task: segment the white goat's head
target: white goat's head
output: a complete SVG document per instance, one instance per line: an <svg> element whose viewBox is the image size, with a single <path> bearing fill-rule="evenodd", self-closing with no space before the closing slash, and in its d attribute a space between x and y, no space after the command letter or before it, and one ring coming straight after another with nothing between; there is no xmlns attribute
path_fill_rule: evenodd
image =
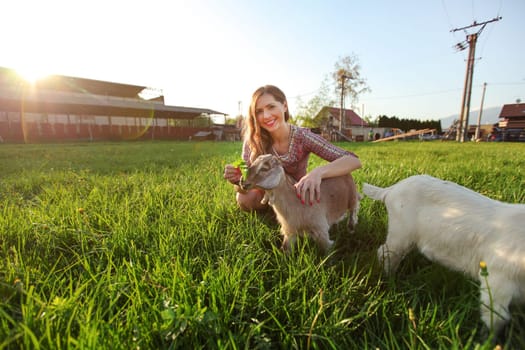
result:
<svg viewBox="0 0 525 350"><path fill-rule="evenodd" d="M270 154L266 154L258 157L248 169L246 179L243 179L240 184L241 188L248 190L254 188L258 188L266 190L272 189L278 186L284 174L284 170L278 158Z"/></svg>

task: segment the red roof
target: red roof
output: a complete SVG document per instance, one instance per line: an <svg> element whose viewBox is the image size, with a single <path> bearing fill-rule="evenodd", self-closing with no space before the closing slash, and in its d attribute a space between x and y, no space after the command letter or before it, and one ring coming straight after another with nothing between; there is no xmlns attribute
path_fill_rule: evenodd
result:
<svg viewBox="0 0 525 350"><path fill-rule="evenodd" d="M364 120L360 117L352 110L348 109L344 109L344 117L346 122L345 125L348 126L368 126L368 122ZM340 108L334 107L329 107L329 112L335 119L339 120L340 112Z"/></svg>
<svg viewBox="0 0 525 350"><path fill-rule="evenodd" d="M507 104L503 106L499 116L499 118L525 118L525 103L516 103L514 104Z"/></svg>

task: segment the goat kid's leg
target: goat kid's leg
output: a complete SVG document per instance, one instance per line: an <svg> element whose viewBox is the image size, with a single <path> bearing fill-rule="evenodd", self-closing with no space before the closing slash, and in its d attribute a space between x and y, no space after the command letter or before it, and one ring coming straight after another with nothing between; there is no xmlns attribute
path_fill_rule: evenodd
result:
<svg viewBox="0 0 525 350"><path fill-rule="evenodd" d="M281 231L283 238L282 244L281 246L281 250L286 253L290 252L291 250L292 245L295 244L296 239L296 235L295 233L285 232L286 231Z"/></svg>
<svg viewBox="0 0 525 350"><path fill-rule="evenodd" d="M310 230L310 235L320 248L325 254L331 249L334 243L329 236L329 232L330 226L327 221L322 221L317 225Z"/></svg>
<svg viewBox="0 0 525 350"><path fill-rule="evenodd" d="M359 206L359 202L357 202L356 207L352 210L349 213L349 215L347 225L348 231L349 233L353 233L355 232L355 228L358 222L358 216Z"/></svg>
<svg viewBox="0 0 525 350"><path fill-rule="evenodd" d="M311 233L312 237L324 254L328 253L329 251L332 247L334 243L329 237L329 232L327 231L315 231Z"/></svg>

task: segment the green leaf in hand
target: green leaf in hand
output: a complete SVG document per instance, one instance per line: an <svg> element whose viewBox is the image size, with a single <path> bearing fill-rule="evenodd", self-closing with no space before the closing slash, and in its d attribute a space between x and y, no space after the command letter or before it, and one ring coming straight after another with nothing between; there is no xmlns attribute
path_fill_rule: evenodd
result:
<svg viewBox="0 0 525 350"><path fill-rule="evenodd" d="M245 161L241 158L234 162L233 164L235 167L240 169L241 173L242 179L246 179L247 174L247 170L248 168Z"/></svg>

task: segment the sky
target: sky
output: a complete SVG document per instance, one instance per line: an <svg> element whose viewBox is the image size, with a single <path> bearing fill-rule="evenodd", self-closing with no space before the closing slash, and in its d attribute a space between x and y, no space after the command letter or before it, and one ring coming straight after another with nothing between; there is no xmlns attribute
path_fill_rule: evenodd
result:
<svg viewBox="0 0 525 350"><path fill-rule="evenodd" d="M360 115L375 118L382 115L413 119L436 120L460 113L469 50L458 51L453 47L468 35L480 31L477 43L471 102L471 111L481 108L483 83L487 83L483 108L497 107L525 99L525 0L369 0L365 1L341 0L141 0L47 0L18 0L2 2L0 66L16 69L30 77L56 74L145 86L163 90L167 105L207 108L227 114L231 117L246 113L252 93L262 84L278 85L286 93L292 117L296 112L299 98L305 103L317 94L325 77L330 76L337 61L344 56L357 56L361 67L361 74L372 91L361 95L354 109ZM456 32L451 30L494 19L500 17L499 21Z"/></svg>

